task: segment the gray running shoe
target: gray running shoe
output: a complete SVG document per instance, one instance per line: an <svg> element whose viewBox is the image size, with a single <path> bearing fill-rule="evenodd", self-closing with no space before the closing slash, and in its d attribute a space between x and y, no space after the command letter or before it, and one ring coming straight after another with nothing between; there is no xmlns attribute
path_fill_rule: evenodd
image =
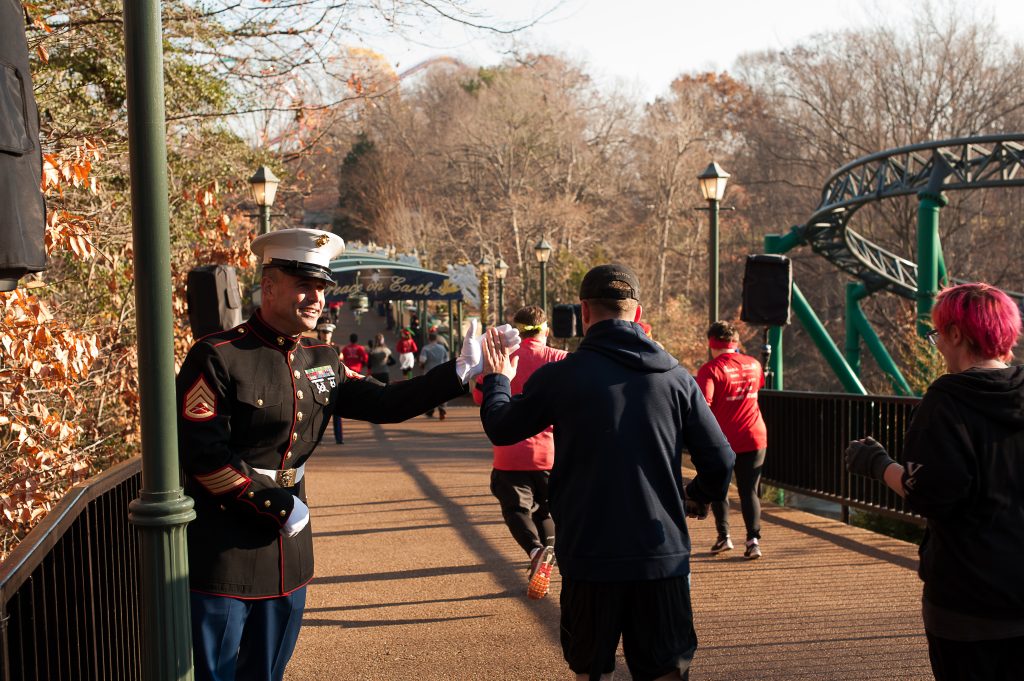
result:
<svg viewBox="0 0 1024 681"><path fill-rule="evenodd" d="M710 554L717 554L725 551L732 550L734 546L729 536L720 537L710 549Z"/></svg>

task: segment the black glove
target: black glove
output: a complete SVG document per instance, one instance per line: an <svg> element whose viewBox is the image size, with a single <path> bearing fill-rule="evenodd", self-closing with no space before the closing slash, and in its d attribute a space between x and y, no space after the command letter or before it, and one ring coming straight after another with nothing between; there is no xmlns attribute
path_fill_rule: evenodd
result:
<svg viewBox="0 0 1024 681"><path fill-rule="evenodd" d="M685 513L687 517L694 518L701 520L705 519L708 515L709 509L709 505L704 503L699 502L688 497L685 501Z"/></svg>
<svg viewBox="0 0 1024 681"><path fill-rule="evenodd" d="M880 481L884 481L884 472L889 465L896 462L888 454L881 444L869 436L863 439L851 441L845 452L845 461L847 470L851 473L870 477Z"/></svg>

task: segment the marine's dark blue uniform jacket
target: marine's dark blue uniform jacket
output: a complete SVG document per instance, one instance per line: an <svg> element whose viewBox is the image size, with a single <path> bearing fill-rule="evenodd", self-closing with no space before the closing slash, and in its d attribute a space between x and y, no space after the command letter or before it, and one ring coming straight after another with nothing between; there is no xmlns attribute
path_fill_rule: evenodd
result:
<svg viewBox="0 0 1024 681"><path fill-rule="evenodd" d="M347 374L335 348L314 339L287 337L268 326L257 313L243 325L200 339L189 352L177 379L180 459L185 477L185 490L195 501L196 519L188 527L190 586L200 592L248 598L283 596L307 583L313 575L312 533L310 524L295 537L285 538L279 532L293 508L295 495L305 500L305 479L289 487L253 469L283 470L298 469L310 457L323 434L332 415L381 423L405 421L465 391L451 361L421 377L387 386Z"/></svg>

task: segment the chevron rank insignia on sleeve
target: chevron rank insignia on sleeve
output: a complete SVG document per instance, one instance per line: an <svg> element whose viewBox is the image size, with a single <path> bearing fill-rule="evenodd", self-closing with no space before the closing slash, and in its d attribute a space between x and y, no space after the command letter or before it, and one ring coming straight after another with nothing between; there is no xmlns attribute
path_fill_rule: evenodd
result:
<svg viewBox="0 0 1024 681"><path fill-rule="evenodd" d="M183 418L193 421L205 421L213 418L216 414L216 395L206 382L204 377L200 376L193 386L185 394L183 402Z"/></svg>
<svg viewBox="0 0 1024 681"><path fill-rule="evenodd" d="M211 473L194 475L195 479L212 494L217 495L223 494L249 482L249 479L231 467L227 466Z"/></svg>

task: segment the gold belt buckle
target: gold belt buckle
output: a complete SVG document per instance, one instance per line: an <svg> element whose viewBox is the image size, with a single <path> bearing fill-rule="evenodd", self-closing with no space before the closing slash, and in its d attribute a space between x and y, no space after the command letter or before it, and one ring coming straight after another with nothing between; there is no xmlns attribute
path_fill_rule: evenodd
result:
<svg viewBox="0 0 1024 681"><path fill-rule="evenodd" d="M286 470L278 471L276 475L277 483L284 487L290 487L295 485L296 469L288 469Z"/></svg>

